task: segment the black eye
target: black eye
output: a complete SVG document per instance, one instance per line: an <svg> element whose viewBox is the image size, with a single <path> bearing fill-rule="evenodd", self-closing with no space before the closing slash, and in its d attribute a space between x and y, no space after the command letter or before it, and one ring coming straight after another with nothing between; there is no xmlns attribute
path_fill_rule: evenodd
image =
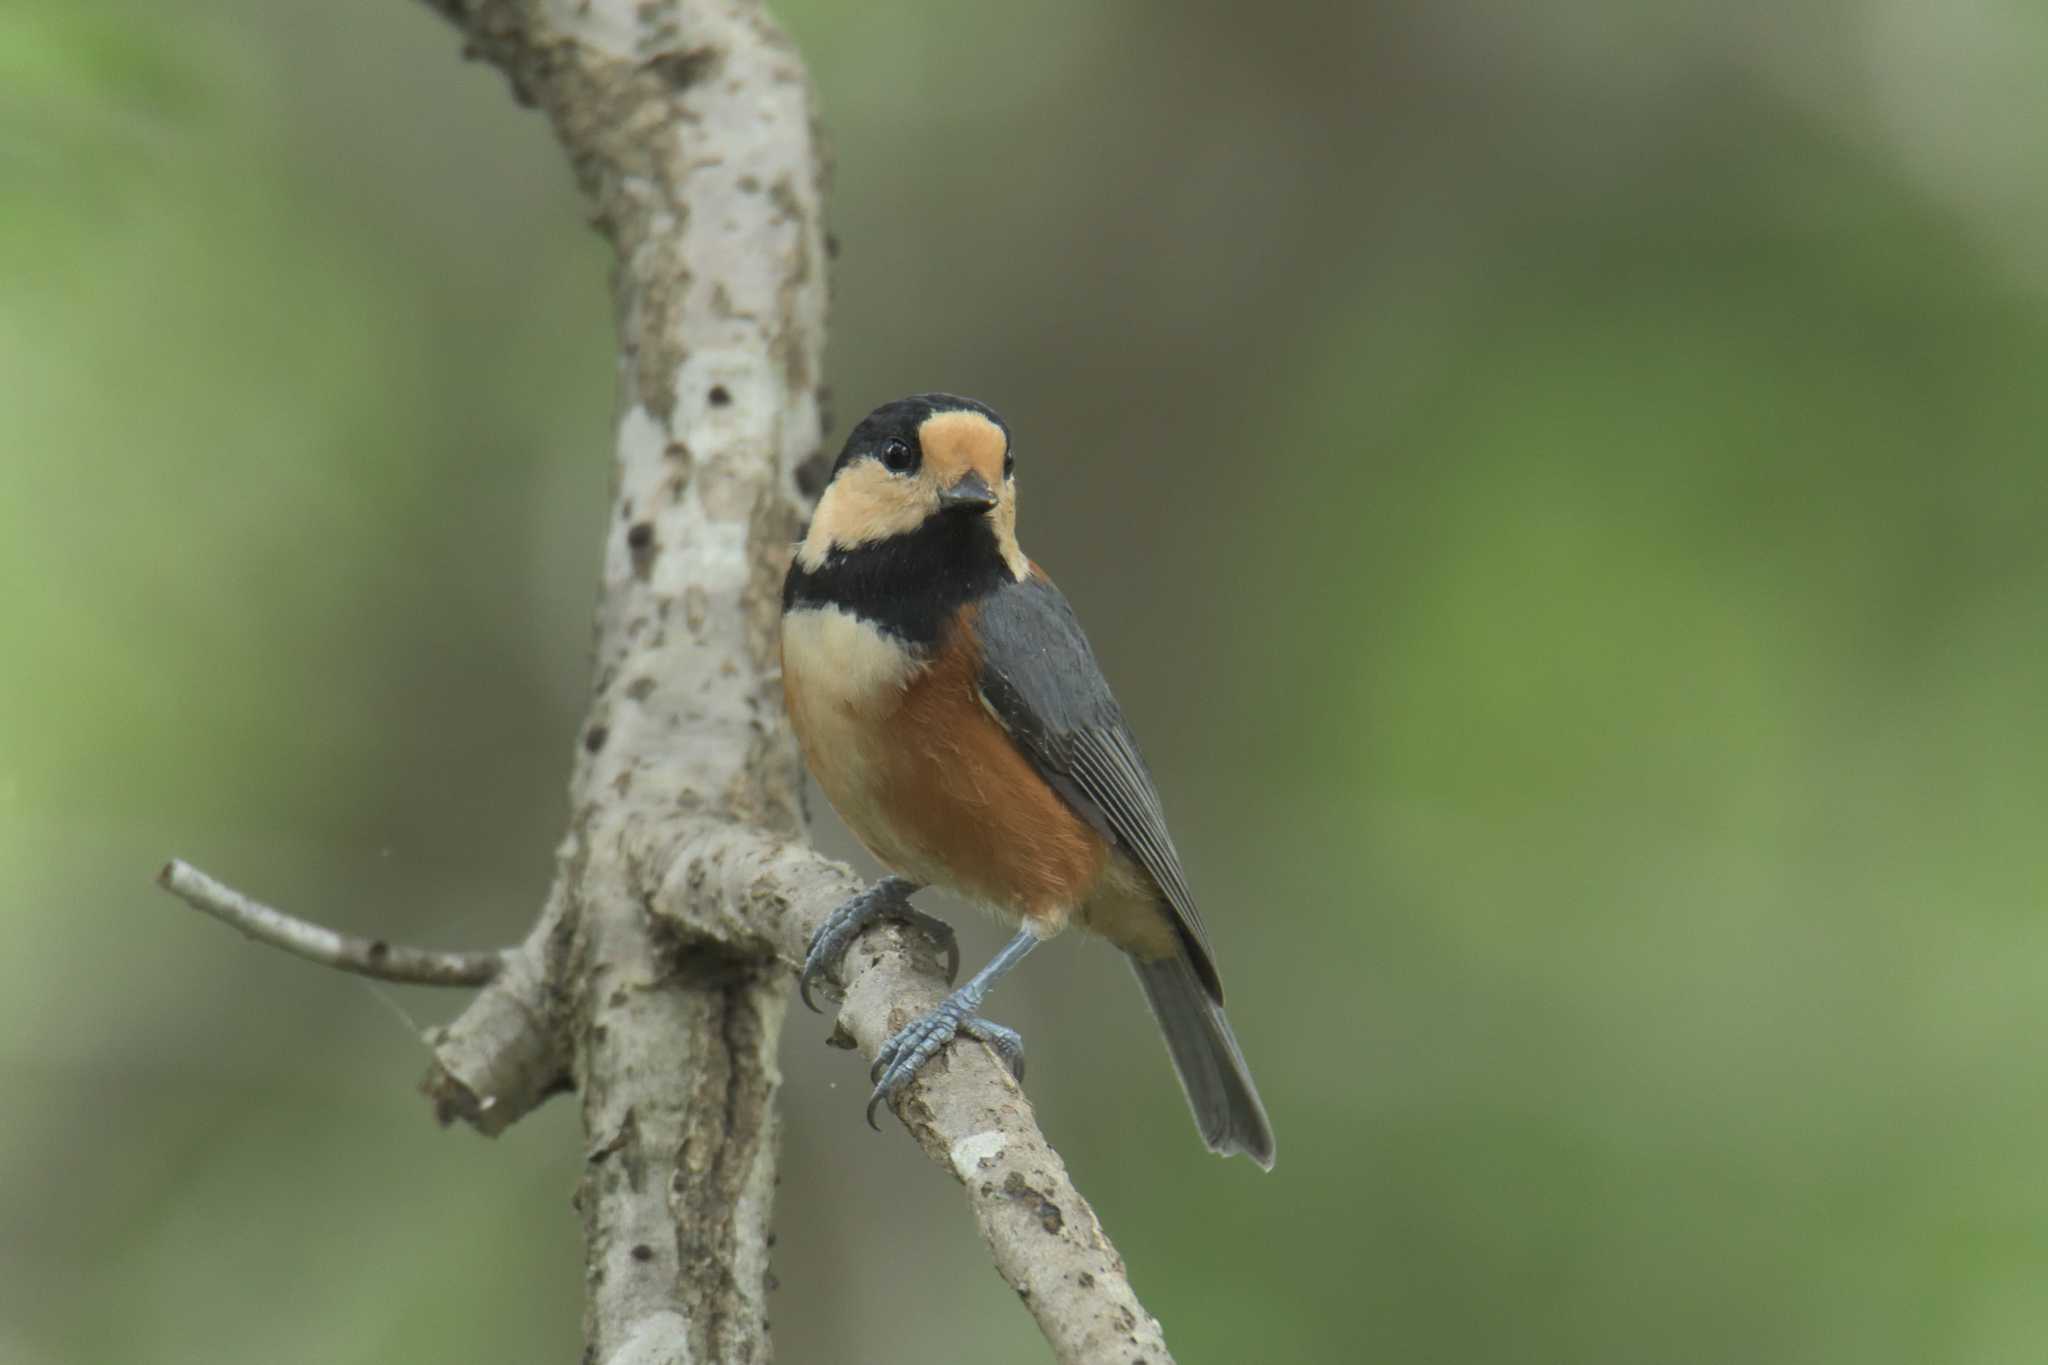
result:
<svg viewBox="0 0 2048 1365"><path fill-rule="evenodd" d="M1003 475L1006 480L1014 474L1015 458L1014 450L1006 448L1003 466Z"/></svg>
<svg viewBox="0 0 2048 1365"><path fill-rule="evenodd" d="M902 440L892 438L884 443L879 450L879 458L886 468L895 473L901 474L909 472L915 465L915 456L910 446Z"/></svg>

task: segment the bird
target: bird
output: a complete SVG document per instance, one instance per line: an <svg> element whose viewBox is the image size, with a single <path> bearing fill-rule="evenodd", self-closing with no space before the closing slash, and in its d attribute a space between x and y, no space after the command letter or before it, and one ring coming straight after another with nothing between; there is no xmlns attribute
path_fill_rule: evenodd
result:
<svg viewBox="0 0 2048 1365"><path fill-rule="evenodd" d="M1018 545L1015 456L1008 424L987 404L946 393L923 393L883 404L851 429L795 550L782 592L781 661L787 711L810 772L847 827L889 874L833 911L813 936L799 978L804 1003L865 927L884 917L916 923L947 948L952 981L959 957L949 926L909 905L915 891L939 887L1018 924L1017 932L980 972L884 1042L871 1075L868 1123L957 1035L985 1042L1021 1082L1024 1050L1019 1034L980 1015L990 988L1044 940L1070 925L1104 938L1127 955L1162 1033L1202 1138L1210 1150L1273 1166L1273 1129L1226 1016L1215 957L1147 766L1068 600Z"/></svg>

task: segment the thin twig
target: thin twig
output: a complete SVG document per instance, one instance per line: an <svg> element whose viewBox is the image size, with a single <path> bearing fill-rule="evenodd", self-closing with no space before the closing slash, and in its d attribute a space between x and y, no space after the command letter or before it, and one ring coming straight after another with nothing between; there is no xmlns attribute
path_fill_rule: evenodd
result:
<svg viewBox="0 0 2048 1365"><path fill-rule="evenodd" d="M157 877L158 884L192 906L256 940L318 964L382 980L405 984L482 987L497 977L505 962L504 951L463 952L427 950L342 934L264 905L178 859L164 865Z"/></svg>

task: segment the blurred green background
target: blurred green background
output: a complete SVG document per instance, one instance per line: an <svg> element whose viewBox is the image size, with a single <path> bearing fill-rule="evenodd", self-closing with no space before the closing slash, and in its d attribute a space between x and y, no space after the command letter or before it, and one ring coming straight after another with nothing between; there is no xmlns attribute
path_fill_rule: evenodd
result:
<svg viewBox="0 0 2048 1365"><path fill-rule="evenodd" d="M1614 0L980 7L786 3L836 145L833 432L900 392L947 387L992 401L1018 430L1026 543L1074 597L1159 773L1281 1141L1275 1175L1203 1153L1137 994L1114 955L1077 940L1032 961L993 1011L1031 1039L1034 1099L1184 1361L2014 1362L2048 1355L2048 838L2048 11L2026 0L1627 4ZM582 698L611 424L606 265L547 130L419 4L9 0L0 27L0 1360L48 1363L568 1361L579 1349L575 1108L558 1102L495 1143L430 1123L414 1027L452 1014L456 996L367 986L250 946L151 889L158 862L177 853L309 917L426 944L491 945L520 935L545 889ZM901 1138L861 1126L862 1072L804 1013L791 1019L775 1332L785 1361L1038 1361L1043 1348L980 1250L955 1188ZM1000 931L966 918L971 959Z"/></svg>

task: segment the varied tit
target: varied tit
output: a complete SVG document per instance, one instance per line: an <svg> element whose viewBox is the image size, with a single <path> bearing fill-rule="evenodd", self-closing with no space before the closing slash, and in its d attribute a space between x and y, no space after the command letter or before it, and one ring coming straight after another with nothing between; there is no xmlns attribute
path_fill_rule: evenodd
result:
<svg viewBox="0 0 2048 1365"><path fill-rule="evenodd" d="M1162 1031L1205 1143L1216 1153L1244 1153L1269 1169L1275 1152L1272 1130L1226 1016L1212 950L1167 827L1158 793L1067 600L1017 545L1013 454L1006 424L982 403L931 393L883 405L852 430L786 577L782 623L783 676L789 713L813 775L854 834L892 874L835 911L813 940L801 977L803 999L866 925L881 917L912 919L938 934L952 952L950 929L907 905L911 892L937 885L1020 923L1020 931L982 971L884 1044L876 1064L868 1121L957 1033L983 1040L1021 1077L1022 1040L978 1014L990 986L1044 939L1071 923L1102 936L1127 953Z"/></svg>

